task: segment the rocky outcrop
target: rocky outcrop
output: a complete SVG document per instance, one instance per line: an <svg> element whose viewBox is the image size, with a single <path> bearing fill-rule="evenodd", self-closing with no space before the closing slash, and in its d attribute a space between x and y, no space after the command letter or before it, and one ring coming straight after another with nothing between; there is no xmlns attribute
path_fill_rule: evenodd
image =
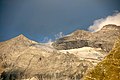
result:
<svg viewBox="0 0 120 80"><path fill-rule="evenodd" d="M108 52L111 50L116 39L119 35L120 33L120 26L112 25L114 24L108 24L110 25L105 25L100 31L96 32L92 33L94 32L90 32L82 30L78 30L72 33L71 34L57 40L52 44L55 48L59 50L70 49L85 47L101 48L103 51Z"/></svg>
<svg viewBox="0 0 120 80"><path fill-rule="evenodd" d="M84 74L85 74L87 70L93 67L93 64L88 60L81 60L76 56L74 54L64 53L58 51L49 46L35 42L35 41L30 40L23 35L20 35L14 38L4 42L0 42L0 63L4 70L2 70L1 79L6 80L13 80L17 79L22 80L27 79L31 79L48 80L66 80L64 79L71 80L75 80L82 79Z"/></svg>
<svg viewBox="0 0 120 80"><path fill-rule="evenodd" d="M116 42L114 47L113 47L112 51L110 51L109 55L107 55L103 61L99 63L98 64L96 67L89 72L87 74L85 78L83 79L86 80L120 80L120 37L117 42Z"/></svg>

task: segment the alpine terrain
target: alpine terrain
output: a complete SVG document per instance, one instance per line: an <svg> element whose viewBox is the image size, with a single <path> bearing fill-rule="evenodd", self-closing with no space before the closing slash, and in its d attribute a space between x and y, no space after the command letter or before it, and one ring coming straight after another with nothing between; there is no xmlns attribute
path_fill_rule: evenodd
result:
<svg viewBox="0 0 120 80"><path fill-rule="evenodd" d="M100 31L95 32L91 32L82 30L78 30L55 41L50 43L40 43L33 41L29 39L23 35L22 34L16 37L6 41L2 42L0 42L0 75L1 75L0 79L3 80L82 80L86 76L85 80L118 80L119 76L119 48L119 39L116 43L116 45L110 53L111 54L107 54L112 48L114 43L118 37L120 31L120 27L112 24L108 24L103 27ZM90 70L94 68L95 66L95 70L94 70L89 73ZM109 78L113 76L117 76L114 78ZM105 78L100 77L105 76ZM107 57L104 56L108 55L107 56Z"/></svg>

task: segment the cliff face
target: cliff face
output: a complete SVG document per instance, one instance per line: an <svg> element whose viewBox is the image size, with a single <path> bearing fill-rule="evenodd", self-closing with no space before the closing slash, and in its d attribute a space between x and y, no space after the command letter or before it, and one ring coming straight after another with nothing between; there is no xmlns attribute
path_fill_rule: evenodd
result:
<svg viewBox="0 0 120 80"><path fill-rule="evenodd" d="M22 35L20 35L14 38L4 42L0 42L0 63L2 68L3 68L1 76L1 79L6 80L23 79L29 79L33 77L40 80L64 80L66 79L70 80L79 79L83 78L83 76L89 68L93 67L93 64L88 60L81 60L76 56L74 54L64 53L58 51L49 46L35 42L31 40Z"/></svg>
<svg viewBox="0 0 120 80"><path fill-rule="evenodd" d="M87 74L84 80L120 80L120 39L119 37L118 41L116 41L115 45L109 55L105 57L105 58L102 62L98 63L98 65L92 70Z"/></svg>
<svg viewBox="0 0 120 80"><path fill-rule="evenodd" d="M74 32L69 35L59 39L55 42L53 44L54 47L59 50L70 49L85 47L101 48L103 51L108 52L112 49L115 39L119 36L120 32L120 27L112 24L111 24L104 26L100 31L92 33L93 32L90 32L82 30L78 30Z"/></svg>

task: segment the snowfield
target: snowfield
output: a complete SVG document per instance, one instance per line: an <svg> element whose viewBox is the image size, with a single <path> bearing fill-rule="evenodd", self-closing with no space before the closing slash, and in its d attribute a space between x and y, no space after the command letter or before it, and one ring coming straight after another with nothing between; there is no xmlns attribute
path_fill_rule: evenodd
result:
<svg viewBox="0 0 120 80"><path fill-rule="evenodd" d="M86 60L90 61L94 64L97 65L95 64L99 62L105 57L105 53L104 55L103 52L102 53L101 48L94 48L88 47L84 47L82 48L75 49L63 50L58 50L61 52L66 54L70 53L68 54L73 54L80 58L82 60Z"/></svg>

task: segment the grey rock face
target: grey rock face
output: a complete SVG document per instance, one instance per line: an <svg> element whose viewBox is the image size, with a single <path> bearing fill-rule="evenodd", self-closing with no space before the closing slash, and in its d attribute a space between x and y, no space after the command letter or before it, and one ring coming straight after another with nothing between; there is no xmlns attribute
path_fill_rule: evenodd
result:
<svg viewBox="0 0 120 80"><path fill-rule="evenodd" d="M116 39L120 34L120 26L112 25L114 24L108 24L110 25L105 25L101 30L97 32L92 32L94 33L82 30L78 30L69 35L64 37L57 40L52 44L55 48L59 50L70 49L85 47L91 47L100 48L106 52L109 52L111 50Z"/></svg>
<svg viewBox="0 0 120 80"><path fill-rule="evenodd" d="M6 80L13 80L18 79L16 80L30 79L34 77L37 77L37 79L42 80L66 80L64 79L71 80L77 80L81 79L88 69L92 67L94 65L89 61L85 60L81 60L73 54L67 54L59 52L55 50L50 50L51 48L47 47L48 46L43 46L38 43L31 40L22 35L21 35L17 37L7 41L3 42L0 43L0 58L1 62L0 63L4 69L1 75L1 79ZM45 49L44 47L46 47L46 50ZM49 48L49 50L47 49Z"/></svg>

